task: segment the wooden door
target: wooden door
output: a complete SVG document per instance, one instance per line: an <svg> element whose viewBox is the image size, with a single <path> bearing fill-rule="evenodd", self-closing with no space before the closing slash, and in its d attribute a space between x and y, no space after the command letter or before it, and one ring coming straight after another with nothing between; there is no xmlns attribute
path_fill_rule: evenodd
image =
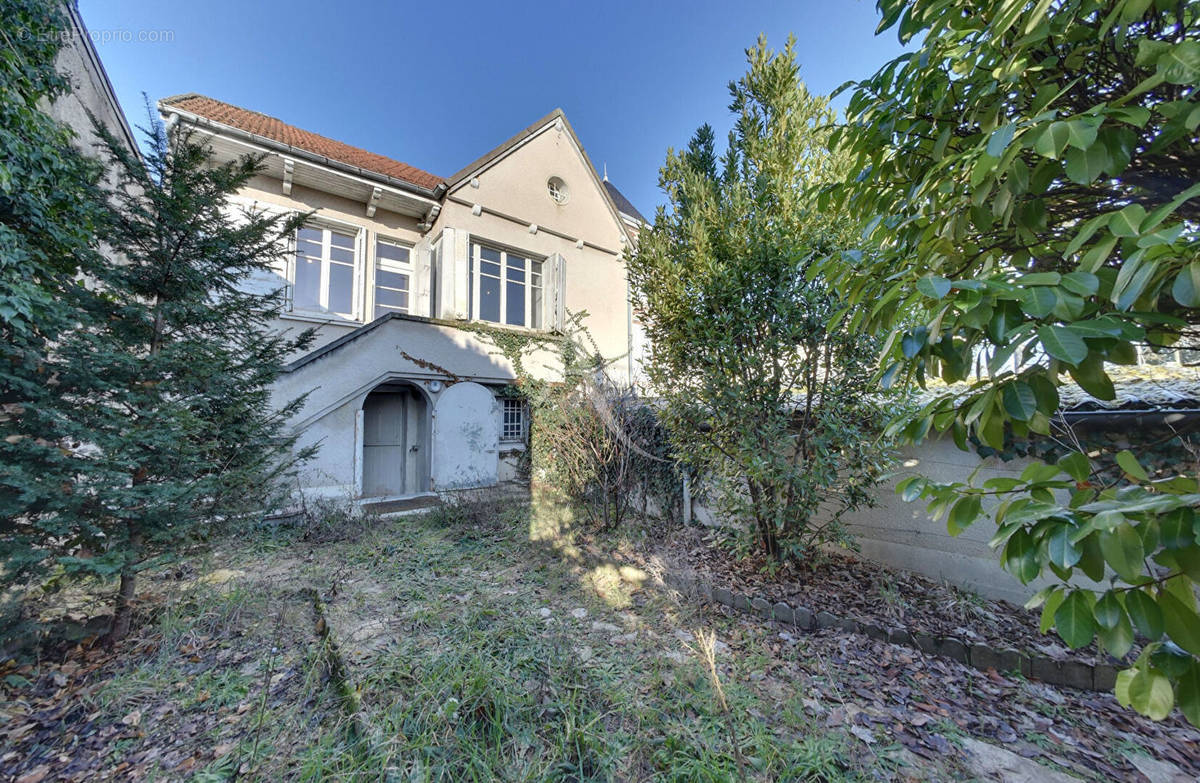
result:
<svg viewBox="0 0 1200 783"><path fill-rule="evenodd" d="M384 497L408 494L408 469L409 431L408 396L402 392L374 392L369 394L363 406L363 497Z"/></svg>

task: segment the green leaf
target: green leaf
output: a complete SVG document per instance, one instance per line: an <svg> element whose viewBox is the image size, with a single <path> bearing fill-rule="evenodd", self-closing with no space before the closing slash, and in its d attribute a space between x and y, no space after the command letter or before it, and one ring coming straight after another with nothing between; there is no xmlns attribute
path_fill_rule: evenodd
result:
<svg viewBox="0 0 1200 783"><path fill-rule="evenodd" d="M1145 209L1139 204L1130 204L1112 215L1109 220L1110 231L1117 237L1132 237L1139 235L1139 228L1146 215Z"/></svg>
<svg viewBox="0 0 1200 783"><path fill-rule="evenodd" d="M1060 402L1058 391L1054 383L1043 374L1036 374L1027 379L1037 398L1039 412L1048 417L1053 415L1057 412Z"/></svg>
<svg viewBox="0 0 1200 783"><path fill-rule="evenodd" d="M997 159L1001 157L1011 142L1013 138L1016 127L1016 123L1008 123L992 132L989 138L986 150L987 154Z"/></svg>
<svg viewBox="0 0 1200 783"><path fill-rule="evenodd" d="M1172 295L1177 302L1185 307L1196 308L1200 307L1200 261L1191 261L1182 268L1176 277L1172 290Z"/></svg>
<svg viewBox="0 0 1200 783"><path fill-rule="evenodd" d="M1077 366L1087 358L1089 351L1086 343L1078 334L1065 327L1049 324L1038 327L1037 333L1039 340L1048 354L1053 357L1073 366Z"/></svg>
<svg viewBox="0 0 1200 783"><path fill-rule="evenodd" d="M918 355L927 343L929 332L927 327L923 326L918 326L913 330L905 334L901 340L901 347L902 355L907 359L911 359Z"/></svg>
<svg viewBox="0 0 1200 783"><path fill-rule="evenodd" d="M896 490L904 502L911 502L920 497L926 485L926 479L921 476L913 476L904 480L897 486Z"/></svg>
<svg viewBox="0 0 1200 783"><path fill-rule="evenodd" d="M1061 588L1056 586L1046 597L1040 618L1040 633L1045 634L1054 626L1054 616L1059 607L1062 605L1067 596L1066 591Z"/></svg>
<svg viewBox="0 0 1200 783"><path fill-rule="evenodd" d="M1035 152L1041 156L1053 159L1058 159L1069 140L1071 135L1070 124L1064 121L1055 121L1044 129L1035 142L1034 147Z"/></svg>
<svg viewBox="0 0 1200 783"><path fill-rule="evenodd" d="M1030 316L1034 318L1042 318L1050 314L1059 302L1059 297L1053 288L1042 286L1036 286L1025 290L1021 298L1021 309Z"/></svg>
<svg viewBox="0 0 1200 783"><path fill-rule="evenodd" d="M1021 275L1017 281L1021 286L1058 285L1062 279L1062 275L1057 272L1035 272Z"/></svg>
<svg viewBox="0 0 1200 783"><path fill-rule="evenodd" d="M1181 205L1191 199L1200 196L1200 182L1179 193L1171 201L1152 210L1145 218L1139 228L1140 234L1152 231L1159 225Z"/></svg>
<svg viewBox="0 0 1200 783"><path fill-rule="evenodd" d="M934 299L940 299L944 297L949 293L951 286L951 282L947 279L943 277L932 275L926 275L918 280L916 286L917 290L927 296Z"/></svg>
<svg viewBox="0 0 1200 783"><path fill-rule="evenodd" d="M1003 550L1003 561L1007 570L1019 579L1025 585L1036 577L1040 571L1036 557L1036 547L1028 532L1023 529L1017 529L1009 538Z"/></svg>
<svg viewBox="0 0 1200 783"><path fill-rule="evenodd" d="M1200 81L1200 42L1193 40L1184 40L1171 46L1169 50L1163 52L1157 59L1157 70L1168 83L1183 85L1193 85Z"/></svg>
<svg viewBox="0 0 1200 783"><path fill-rule="evenodd" d="M1059 635L1070 648L1075 649L1089 644L1094 637L1096 630L1092 609L1094 596L1089 590L1073 590L1054 613L1055 628Z"/></svg>
<svg viewBox="0 0 1200 783"><path fill-rule="evenodd" d="M1096 602L1093 612L1098 627L1102 629L1111 629L1116 627L1125 613L1124 609L1118 597L1113 591L1109 590Z"/></svg>
<svg viewBox="0 0 1200 783"><path fill-rule="evenodd" d="M1128 709L1132 708L1129 692L1132 681L1139 673L1137 669L1126 669L1119 672L1117 676L1114 690L1114 694L1119 704Z"/></svg>
<svg viewBox="0 0 1200 783"><path fill-rule="evenodd" d="M1078 452L1071 452L1058 460L1057 465L1065 472L1077 481L1080 482L1086 481L1090 475L1091 471L1090 461L1085 454Z"/></svg>
<svg viewBox="0 0 1200 783"><path fill-rule="evenodd" d="M1016 381L1004 386L1002 397L1005 410L1012 418L1018 421L1027 421L1038 411L1037 400L1033 388L1023 381Z"/></svg>
<svg viewBox="0 0 1200 783"><path fill-rule="evenodd" d="M1125 516L1118 510L1106 510L1098 513L1093 517L1091 523L1094 529L1105 532L1109 532L1121 525L1127 524Z"/></svg>
<svg viewBox="0 0 1200 783"><path fill-rule="evenodd" d="M1105 238L1092 247L1080 260L1079 270L1086 272L1095 272L1104 265L1119 241L1119 237L1114 235Z"/></svg>
<svg viewBox="0 0 1200 783"><path fill-rule="evenodd" d="M1165 719L1174 705L1174 695L1169 679L1154 670L1142 670L1137 672L1128 685L1128 695L1131 706L1138 712L1157 721Z"/></svg>
<svg viewBox="0 0 1200 783"><path fill-rule="evenodd" d="M979 517L981 510L981 499L979 495L972 494L959 499L954 505L948 517L947 526L950 535L957 536L973 523Z"/></svg>
<svg viewBox="0 0 1200 783"><path fill-rule="evenodd" d="M1087 577L1097 582L1101 581L1105 575L1105 564L1103 556L1100 550L1095 536L1089 536L1075 542L1081 547L1083 555L1078 565Z"/></svg>
<svg viewBox="0 0 1200 783"><path fill-rule="evenodd" d="M1070 375L1084 390L1097 399L1109 401L1115 399L1115 389L1111 380L1103 369L1105 363L1099 357L1093 355L1076 367L1067 369Z"/></svg>
<svg viewBox="0 0 1200 783"><path fill-rule="evenodd" d="M1144 553L1141 539L1133 528L1127 525L1121 525L1108 532L1099 533L1100 550L1109 566L1126 581L1134 582L1141 576L1144 568Z"/></svg>
<svg viewBox="0 0 1200 783"><path fill-rule="evenodd" d="M1063 257L1067 258L1075 254L1095 233L1102 225L1106 225L1109 218L1106 214L1101 214L1090 219L1086 222L1064 250Z"/></svg>
<svg viewBox="0 0 1200 783"><path fill-rule="evenodd" d="M1112 161L1107 149L1103 145L1095 144L1081 149L1073 148L1067 152L1065 163L1065 170L1069 179L1077 184L1086 185L1090 184L1099 177L1110 166Z"/></svg>
<svg viewBox="0 0 1200 783"><path fill-rule="evenodd" d="M1193 544L1173 550L1166 551L1162 554L1169 555L1181 572L1191 578L1194 582L1200 583L1200 547Z"/></svg>
<svg viewBox="0 0 1200 783"><path fill-rule="evenodd" d="M902 363L897 361L892 363L883 374L880 378L880 386L884 389L890 389L894 384L896 377L903 366Z"/></svg>
<svg viewBox="0 0 1200 783"><path fill-rule="evenodd" d="M1090 296L1096 294L1099 289L1099 279L1093 274L1079 271L1075 271L1062 276L1062 284L1064 288L1081 296Z"/></svg>
<svg viewBox="0 0 1200 783"><path fill-rule="evenodd" d="M999 451L1003 450L1005 446L1005 421L998 407L990 406L983 411L978 427L980 439L987 445Z"/></svg>
<svg viewBox="0 0 1200 783"><path fill-rule="evenodd" d="M1149 477L1132 452L1127 449L1119 452L1116 456L1117 463L1126 474L1136 479L1143 481L1148 481Z"/></svg>
<svg viewBox="0 0 1200 783"><path fill-rule="evenodd" d="M1047 539L1047 556L1050 562L1064 569L1070 568L1077 564L1081 558L1082 553L1071 540L1073 530L1070 526L1063 524L1056 528Z"/></svg>
<svg viewBox="0 0 1200 783"><path fill-rule="evenodd" d="M1090 117L1068 121L1068 144L1075 149L1083 150L1089 148L1095 143L1101 118Z"/></svg>
<svg viewBox="0 0 1200 783"><path fill-rule="evenodd" d="M1139 127L1144 127L1151 117L1151 112L1147 109L1143 107L1122 107L1110 109L1108 113L1111 118L1119 119L1123 122Z"/></svg>
<svg viewBox="0 0 1200 783"><path fill-rule="evenodd" d="M1200 656L1200 618L1195 611L1186 605L1173 594L1165 590L1160 590L1158 594L1158 604L1162 611L1165 630L1168 637L1181 648L1193 655Z"/></svg>
<svg viewBox="0 0 1200 783"><path fill-rule="evenodd" d="M1134 640L1133 629L1127 616L1122 612L1115 626L1111 628L1099 628L1097 634L1101 645L1109 654L1117 658L1122 658L1132 647Z"/></svg>
<svg viewBox="0 0 1200 783"><path fill-rule="evenodd" d="M1181 711L1189 722L1195 727L1200 728L1200 662L1193 661L1188 671L1178 680L1175 693L1176 701Z"/></svg>
<svg viewBox="0 0 1200 783"><path fill-rule="evenodd" d="M1169 549L1179 549L1190 546L1195 543L1194 522L1194 514L1191 508L1179 508L1159 518L1160 533L1163 546Z"/></svg>

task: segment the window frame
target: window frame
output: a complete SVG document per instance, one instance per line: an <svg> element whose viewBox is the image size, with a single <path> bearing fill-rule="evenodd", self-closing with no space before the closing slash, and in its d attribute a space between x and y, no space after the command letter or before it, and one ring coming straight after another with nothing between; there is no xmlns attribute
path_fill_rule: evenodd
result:
<svg viewBox="0 0 1200 783"><path fill-rule="evenodd" d="M373 320L383 316L377 312L380 307L377 296L380 285L378 281L378 271L408 275L408 287L405 292L407 304L403 310L391 305L383 305L387 312L412 313L416 286L416 268L413 255L418 251L413 244L387 234L375 233L372 248L371 283L370 288L370 310ZM379 255L379 246L381 242L408 250L408 262L404 263L389 259L382 259ZM401 290L390 286L381 286L387 290L394 291Z"/></svg>
<svg viewBox="0 0 1200 783"><path fill-rule="evenodd" d="M314 218L307 221L292 234L287 264L288 312L299 316L328 318L338 318L357 321L362 308L362 282L363 228L350 223L321 218ZM305 229L320 231L322 252L318 294L318 305L315 309L296 306L295 292L300 249L300 231ZM349 312L334 311L329 309L330 266L334 264L345 266L345 262L332 260L332 247L331 232L350 236L352 257L349 265L351 269L351 308Z"/></svg>
<svg viewBox="0 0 1200 783"><path fill-rule="evenodd" d="M472 236L469 246L468 259L468 320L489 323L510 328L537 331L545 331L546 273L546 258L500 244L479 240ZM500 254L499 299L500 321L493 321L480 317L480 279L483 275L480 262L483 247ZM508 310L508 286L510 282L508 275L509 268L508 259L510 255L525 260L523 288L525 292L524 323L512 324L507 322ZM535 311L534 304L533 264L539 265L537 289L541 292L541 312ZM538 325L532 325L536 313Z"/></svg>
<svg viewBox="0 0 1200 783"><path fill-rule="evenodd" d="M500 435L499 440L506 443L524 443L526 438L528 418L525 399L511 397L501 397ZM510 409L515 411L518 417L516 422L519 432L515 435L508 434L507 427L511 424L508 420Z"/></svg>

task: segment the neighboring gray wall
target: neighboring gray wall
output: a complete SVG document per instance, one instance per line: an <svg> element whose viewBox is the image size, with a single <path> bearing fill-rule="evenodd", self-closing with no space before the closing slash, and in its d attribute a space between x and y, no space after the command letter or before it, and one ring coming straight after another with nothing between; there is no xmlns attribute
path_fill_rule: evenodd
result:
<svg viewBox="0 0 1200 783"><path fill-rule="evenodd" d="M1005 462L993 457L981 461L976 453L960 451L950 439L931 439L920 445L903 450L897 475L877 491L878 506L845 515L844 522L865 556L892 566L909 570L971 590L989 598L1002 599L1022 605L1042 584L1027 586L1001 568L998 552L988 546L996 526L988 519L981 520L956 537L948 534L945 519L936 521L927 516L925 501L906 503L894 491L896 484L911 475L923 475L938 482L967 481L972 472L980 468L973 482L977 485L996 476L1018 476L1029 461L1020 458Z"/></svg>
<svg viewBox="0 0 1200 783"><path fill-rule="evenodd" d="M908 570L976 592L985 597L1022 604L1047 582L1041 580L1025 586L1001 567L998 553L987 545L996 529L991 520L981 520L955 538L948 533L945 520L935 521L927 515L924 501L906 503L893 491L899 482L912 475L922 475L939 482L967 482L972 472L980 468L974 480L977 485L995 476L1018 476L1028 463L1024 458L1006 462L993 458L982 460L973 452L960 451L950 439L931 439L920 445L903 450L898 468L892 479L876 490L877 506L846 514L842 521L859 546L863 556L893 567ZM693 517L699 524L712 525L726 524L712 510L694 501Z"/></svg>
<svg viewBox="0 0 1200 783"><path fill-rule="evenodd" d="M89 112L116 137L124 140L130 149L136 149L136 144L107 76L82 23L75 5L72 1L66 9L71 29L67 31L68 37L59 54L55 68L71 82L72 91L45 108L47 114L72 128L77 135L77 143L85 152L95 157L99 156L98 139L93 132Z"/></svg>

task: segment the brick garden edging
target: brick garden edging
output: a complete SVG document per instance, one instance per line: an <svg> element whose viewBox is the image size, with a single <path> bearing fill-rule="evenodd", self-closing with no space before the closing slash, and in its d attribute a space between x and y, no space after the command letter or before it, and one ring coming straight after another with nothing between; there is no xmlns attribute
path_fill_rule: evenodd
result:
<svg viewBox="0 0 1200 783"><path fill-rule="evenodd" d="M1045 656L1009 648L998 649L982 643L968 643L952 637L941 637L921 632L911 632L903 628L887 628L849 618L841 618L827 611L815 611L801 606L793 607L784 602L771 602L764 597L751 596L724 588L714 586L690 576L666 571L662 581L676 589L690 591L706 600L726 606L738 611L793 626L805 631L836 629L852 633L860 633L877 640L910 647L927 654L938 655L983 671L994 669L999 672L1018 672L1025 677L1054 685L1086 690L1111 691L1115 685L1117 669L1107 663L1092 664L1070 660L1061 661Z"/></svg>

